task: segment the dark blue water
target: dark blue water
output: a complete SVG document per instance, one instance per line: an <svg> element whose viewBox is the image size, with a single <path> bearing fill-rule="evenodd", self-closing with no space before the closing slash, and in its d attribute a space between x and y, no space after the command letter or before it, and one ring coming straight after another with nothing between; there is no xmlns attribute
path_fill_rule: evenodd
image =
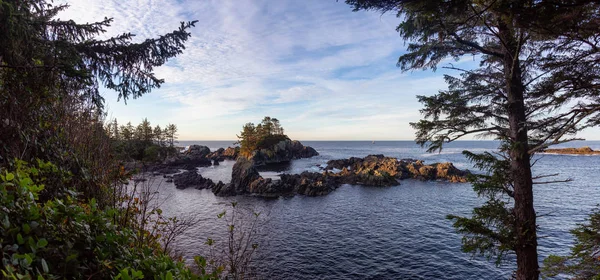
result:
<svg viewBox="0 0 600 280"><path fill-rule="evenodd" d="M267 214L258 239L260 246L257 256L257 273L261 278L276 279L507 279L514 268L510 261L499 267L481 257L474 258L460 251L461 236L455 233L450 221L444 219L447 214L469 215L473 207L481 204L483 200L476 197L470 185L406 180L396 187L379 188L345 185L328 195L321 197L296 196L291 198L267 199L242 196L227 198L215 197L210 191L193 189L177 190L172 184L161 182L160 187L161 195L166 198L162 207L167 214L183 216L193 214L202 218L203 222L179 240L178 249L186 257L207 254L206 238L222 236L226 231L223 221L217 220L216 215L225 209L223 204L233 200ZM544 217L538 218L540 260L551 254L566 254L574 241L568 230L584 220L600 200L600 156L542 155L534 168L535 175L561 173L556 179L573 178L572 182L534 186L536 212ZM440 153L429 154L410 141L355 142L345 141L307 141L302 143L314 147L321 155L313 158L297 160L282 168L284 172L298 173L307 170L318 170L317 166L333 159L380 154L393 157L423 159L427 163L450 161L460 168L470 168L471 164L461 154L461 150L483 151L496 149L497 143L490 141L465 141L452 143ZM203 176L228 182L233 162L225 162L219 166L198 169ZM214 149L230 146L234 142L201 141L187 142L181 141L180 145L202 144ZM588 146L600 150L600 140L562 145L573 147ZM276 176L277 171L262 171L263 176Z"/></svg>

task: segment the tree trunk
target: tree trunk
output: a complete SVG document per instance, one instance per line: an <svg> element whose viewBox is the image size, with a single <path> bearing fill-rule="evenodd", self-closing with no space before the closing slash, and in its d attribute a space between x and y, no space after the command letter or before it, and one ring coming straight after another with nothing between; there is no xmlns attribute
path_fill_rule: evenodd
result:
<svg viewBox="0 0 600 280"><path fill-rule="evenodd" d="M509 132L511 146L509 154L511 161L510 170L514 187L514 197L515 203L514 207L516 240L515 248L517 259L516 279L520 280L539 279L536 227L536 215L533 204L533 187L529 153L524 98L525 88L523 84L522 72L518 56L520 48L516 36L509 27L501 25L500 34L505 43L504 60L504 70L508 102Z"/></svg>

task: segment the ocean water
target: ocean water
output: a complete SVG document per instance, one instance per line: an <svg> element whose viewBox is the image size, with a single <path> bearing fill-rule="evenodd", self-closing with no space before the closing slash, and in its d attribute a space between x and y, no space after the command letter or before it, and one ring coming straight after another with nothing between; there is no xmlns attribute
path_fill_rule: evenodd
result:
<svg viewBox="0 0 600 280"><path fill-rule="evenodd" d="M172 184L156 179L154 183L160 193L164 214L182 217L192 215L199 217L203 221L179 239L176 245L178 252L188 259L196 255L208 255L209 249L205 242L207 238L220 239L226 234L226 225L215 216L226 208L225 204L235 201L240 205L261 213L262 221L257 241L260 245L256 255L255 269L257 278L266 279L508 279L515 268L510 261L498 266L482 257L473 257L460 251L461 236L455 232L450 221L444 218L448 214L469 215L474 207L485 201L477 197L469 184L405 180L397 187L371 187L344 185L327 196L317 197L298 196L274 199L243 196L221 198L215 196L208 190L178 189ZM600 156L539 155L533 168L535 175L559 173L555 179L572 178L572 182L534 185L535 207L538 214L540 261L550 254L567 254L574 240L568 231L583 221L600 200ZM469 169L471 165L460 152L467 150L479 152L497 149L498 142L489 141L460 141L449 144L441 153L430 154L410 141L303 141L304 145L313 146L321 155L308 159L296 160L289 164L260 170L264 177L276 177L280 172L299 173L305 170L318 171L318 165L325 164L328 160L377 154L400 158L422 159L427 163L450 161L460 168ZM197 169L203 176L216 180L229 181L233 162L227 160L218 166ZM233 141L181 141L180 145L200 144L208 146L211 150L232 145ZM600 141L566 143L563 147L589 146L600 150Z"/></svg>

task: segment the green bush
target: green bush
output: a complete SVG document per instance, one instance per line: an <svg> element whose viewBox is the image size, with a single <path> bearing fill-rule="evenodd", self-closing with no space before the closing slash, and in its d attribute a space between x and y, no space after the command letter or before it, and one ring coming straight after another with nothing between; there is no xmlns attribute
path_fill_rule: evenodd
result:
<svg viewBox="0 0 600 280"><path fill-rule="evenodd" d="M55 198L45 201L40 201L40 194L44 189L43 179L52 176L69 176L61 173L53 164L40 161L33 165L17 160L15 170L11 171L4 170L0 172L0 240L2 247L2 265L1 274L3 279L105 279L109 278L120 279L215 279L217 274L206 274L201 258L197 258L196 262L200 267L201 275L196 275L180 260L175 260L162 250L157 238L149 238L146 244L134 244L138 233L131 227L121 225L116 221L122 221L124 209L116 208L101 209L94 199L82 202L75 191L66 190L62 198ZM135 215L131 215L130 219L135 220Z"/></svg>

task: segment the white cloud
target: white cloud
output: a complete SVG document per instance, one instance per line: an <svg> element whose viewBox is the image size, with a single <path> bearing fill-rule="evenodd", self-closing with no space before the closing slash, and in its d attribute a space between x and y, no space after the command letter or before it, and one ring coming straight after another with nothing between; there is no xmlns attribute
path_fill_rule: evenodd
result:
<svg viewBox="0 0 600 280"><path fill-rule="evenodd" d="M268 0L246 1L139 0L121 1L80 0L71 2L72 7L59 16L83 22L99 21L105 16L116 19L106 36L130 31L138 35L138 40L163 34L178 27L180 21L199 20L183 54L156 69L157 75L166 80L165 86L140 99L130 101L128 106L115 102L115 98L108 93L109 106L114 117L136 121L147 116L154 123L178 123L182 139L233 139L236 133L245 122L258 122L265 115L275 116L281 120L290 135L305 139L396 139L413 137L407 122L418 120L420 106L416 101L415 94L431 94L446 86L439 74L426 76L400 72L395 66L396 56L401 54L405 47L394 29L398 21L393 15L381 15L374 13L353 13L348 5L332 1L272 1Z"/></svg>

